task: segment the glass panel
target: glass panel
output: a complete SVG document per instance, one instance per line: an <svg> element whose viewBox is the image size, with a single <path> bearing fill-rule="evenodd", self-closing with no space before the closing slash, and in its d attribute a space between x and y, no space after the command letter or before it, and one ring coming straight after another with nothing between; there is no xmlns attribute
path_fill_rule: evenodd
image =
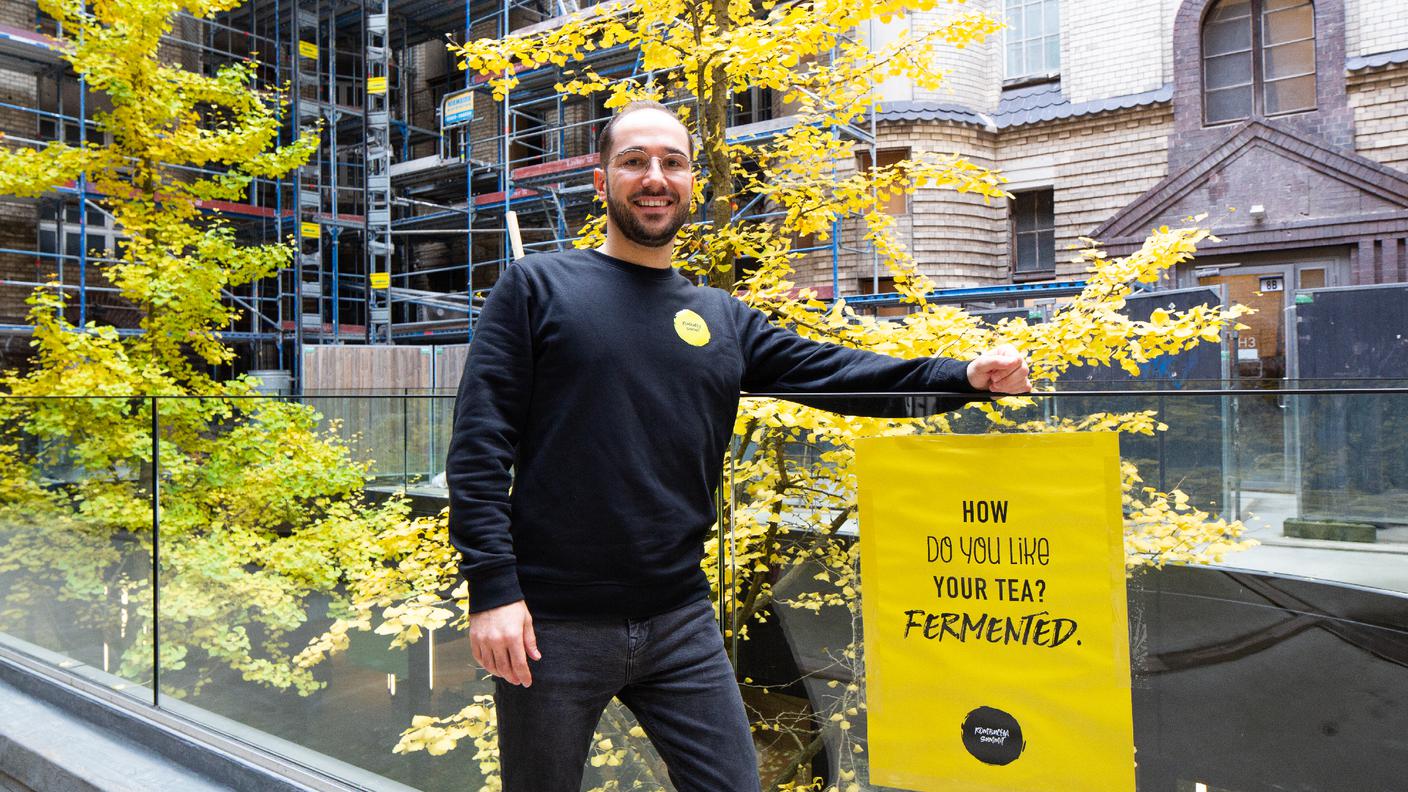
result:
<svg viewBox="0 0 1408 792"><path fill-rule="evenodd" d="M1014 227L1019 232L1025 232L1035 229L1034 197L1032 193L1016 193L1012 200L1011 209L1014 220Z"/></svg>
<svg viewBox="0 0 1408 792"><path fill-rule="evenodd" d="M1045 71L1049 73L1055 73L1060 71L1060 41L1059 36L1050 36L1045 39L1046 50L1045 55Z"/></svg>
<svg viewBox="0 0 1408 792"><path fill-rule="evenodd" d="M1044 30L1047 35L1056 35L1060 29L1059 20L1059 4L1058 0L1046 0L1044 3L1045 15L1045 25Z"/></svg>
<svg viewBox="0 0 1408 792"><path fill-rule="evenodd" d="M411 525L394 510L382 510L388 497L404 494L412 516L434 517L446 504L444 489L415 477L420 470L442 471L444 461L431 459L447 398L427 395L354 397L322 395L317 401L324 414L299 401L273 398L176 400L180 408L164 412L163 436L172 439L162 455L178 473L163 490L163 576L160 594L163 647L161 688L169 703L185 716L265 750L291 757L363 789L394 788L387 779L422 789L479 788L485 781L471 739L447 756L391 751L416 715L451 716L494 691L470 657L466 632L451 623L420 631L408 646L393 648L390 636L354 628L347 631L347 644L310 663L299 663L298 654L326 637L355 597L344 562L360 558L354 544L377 541L395 557L406 549L378 529ZM460 615L447 586L438 605ZM381 475L364 481L356 466L361 462ZM358 434L367 438L354 449L343 446L344 438ZM346 425L333 427L327 414L340 416ZM297 449L285 457L271 448ZM398 588L394 574L384 581Z"/></svg>
<svg viewBox="0 0 1408 792"><path fill-rule="evenodd" d="M1205 88L1210 91L1240 85L1249 85L1252 81L1252 55L1248 52L1212 57L1204 60Z"/></svg>
<svg viewBox="0 0 1408 792"><path fill-rule="evenodd" d="M1299 287L1303 289L1322 288L1326 286L1326 270L1322 268L1315 268L1313 269L1302 269L1299 273Z"/></svg>
<svg viewBox="0 0 1408 792"><path fill-rule="evenodd" d="M1250 0L1224 0L1217 4L1213 11L1207 16L1210 21L1218 21L1246 17L1250 17L1251 13Z"/></svg>
<svg viewBox="0 0 1408 792"><path fill-rule="evenodd" d="M1251 48L1251 23L1249 18L1208 23L1204 28L1203 52L1206 57L1247 50Z"/></svg>
<svg viewBox="0 0 1408 792"><path fill-rule="evenodd" d="M1314 34L1314 26L1313 9L1308 5L1296 8L1272 13L1268 12L1263 15L1263 43L1268 46L1294 41L1313 38Z"/></svg>
<svg viewBox="0 0 1408 792"><path fill-rule="evenodd" d="M1024 18L1023 27L1021 31L1024 38L1040 37L1044 34L1043 25L1043 6L1038 2L1027 6L1024 11Z"/></svg>
<svg viewBox="0 0 1408 792"><path fill-rule="evenodd" d="M1028 40L1025 44L1025 64L1029 74L1038 74L1044 72L1044 62L1043 58L1044 50L1042 38Z"/></svg>
<svg viewBox="0 0 1408 792"><path fill-rule="evenodd" d="M1263 12L1269 12L1302 7L1311 8L1312 4L1307 0L1264 0L1263 5Z"/></svg>
<svg viewBox="0 0 1408 792"><path fill-rule="evenodd" d="M1020 42L1009 42L1007 49L1006 77L1013 78L1021 76L1024 72L1022 65L1022 55L1023 49Z"/></svg>
<svg viewBox="0 0 1408 792"><path fill-rule="evenodd" d="M1037 249L1037 234L1033 232L1022 232L1017 235L1017 252L1016 271L1021 272L1036 271L1040 269L1040 264Z"/></svg>
<svg viewBox="0 0 1408 792"><path fill-rule="evenodd" d="M1312 109L1316 106L1316 84L1314 75L1304 76L1266 83L1265 96L1266 114L1300 111Z"/></svg>
<svg viewBox="0 0 1408 792"><path fill-rule="evenodd" d="M151 400L145 399L7 397L0 401L0 458L6 477L0 492L0 647L18 651L152 704L153 611L152 466Z"/></svg>
<svg viewBox="0 0 1408 792"><path fill-rule="evenodd" d="M1010 24L1016 25L1020 20L1018 18L1023 4L1021 0L1006 0L1005 6L1006 12L1006 16Z"/></svg>
<svg viewBox="0 0 1408 792"><path fill-rule="evenodd" d="M1207 521L1234 520L1258 545L1230 553L1223 560L1133 569L1127 584L1137 789L1222 792L1274 788L1395 789L1400 769L1358 761L1358 752L1393 751L1408 721L1402 711L1348 712L1344 700L1379 700L1408 686L1402 616L1408 606L1408 564L1397 542L1408 542L1406 510L1373 512L1378 524L1340 527L1335 522L1408 495L1408 394L1326 396L1285 393L1276 429L1303 433L1295 454L1305 467L1287 490L1268 489L1242 475L1247 435L1265 430L1240 423L1235 397L1175 392L1113 395L1099 391L1153 388L1153 381L1092 382L1092 394L1046 397L1007 415L1027 425L1008 429L960 411L940 419L866 420L857 435L1034 432L1097 411L1148 411L1169 428L1153 437L1122 434L1121 459L1137 469L1141 486L1180 490ZM810 765L823 787L873 775L871 761L898 760L896 750L881 751L873 680L887 659L870 640L882 626L866 623L861 604L875 589L858 546L867 524L852 513L854 457L834 440L822 445L810 427L834 425L808 415L794 422L764 421L760 441L741 448L731 492L738 502L729 543L742 557L757 558L765 540L777 551L765 564L737 566L732 615L750 628L733 655L745 700L770 703L749 709L760 739L760 760L784 768L816 739L825 742L826 762ZM940 591L938 600L921 600L912 607L990 613L1001 610L996 597ZM914 667L946 667L940 658L978 651L971 643L914 646ZM774 439L797 450L783 458L789 475L778 476L758 458ZM768 608L751 613L742 602L755 577L773 586ZM874 396L830 405L845 412L880 411L896 400ZM851 740L823 741L812 725L844 720ZM744 413L778 415L793 407L744 398ZM749 498L779 497L784 506L774 518L769 508L749 508ZM1266 743L1265 723L1275 723L1295 739ZM1185 358L1166 371L1181 378L1198 367ZM1373 456L1367 473L1354 469L1357 449ZM1126 537L1139 529L1132 505L1126 504ZM1050 706L1043 692L1011 706ZM952 569L939 553L924 574ZM1002 473L974 470L975 487ZM768 488L779 479L797 482L789 493ZM1183 530L1167 523L1174 545L1187 540ZM1336 714L1333 729L1325 729L1327 712ZM1339 748L1346 739L1358 746L1348 753Z"/></svg>
<svg viewBox="0 0 1408 792"><path fill-rule="evenodd" d="M1269 81L1287 77L1315 73L1315 53L1313 40L1299 42L1271 47L1264 49L1265 78Z"/></svg>
<svg viewBox="0 0 1408 792"><path fill-rule="evenodd" d="M1251 86L1246 86L1216 91L1209 91L1205 93L1207 123L1216 123L1245 118L1251 114L1252 94Z"/></svg>
<svg viewBox="0 0 1408 792"><path fill-rule="evenodd" d="M1043 270L1054 270L1054 258L1055 252L1054 231L1042 231L1037 233L1037 247L1039 268Z"/></svg>
<svg viewBox="0 0 1408 792"><path fill-rule="evenodd" d="M1033 198L1035 217L1035 227L1040 228L1051 228L1054 224L1053 202L1054 196L1054 190L1038 190L1028 194Z"/></svg>

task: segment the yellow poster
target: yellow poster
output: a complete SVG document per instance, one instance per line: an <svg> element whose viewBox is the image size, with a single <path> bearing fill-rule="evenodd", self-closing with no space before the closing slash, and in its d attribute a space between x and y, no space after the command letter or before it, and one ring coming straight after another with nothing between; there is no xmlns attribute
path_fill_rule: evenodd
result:
<svg viewBox="0 0 1408 792"><path fill-rule="evenodd" d="M872 438L857 443L870 772L872 784L917 791L1010 792L1132 792L1135 784L1118 444L1114 433Z"/></svg>
<svg viewBox="0 0 1408 792"><path fill-rule="evenodd" d="M311 42L300 40L298 43L298 49L300 56L307 58L318 59L319 51L317 45Z"/></svg>
<svg viewBox="0 0 1408 792"><path fill-rule="evenodd" d="M372 289L385 289L390 287L390 272L372 272L370 275L370 284Z"/></svg>

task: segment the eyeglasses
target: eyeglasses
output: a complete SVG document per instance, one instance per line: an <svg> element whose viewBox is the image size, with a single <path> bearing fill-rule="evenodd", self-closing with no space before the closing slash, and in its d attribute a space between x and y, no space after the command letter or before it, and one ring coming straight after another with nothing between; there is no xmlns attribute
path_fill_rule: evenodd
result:
<svg viewBox="0 0 1408 792"><path fill-rule="evenodd" d="M671 153L660 156L653 156L640 149L626 149L613 156L610 160L610 164L621 171L633 174L644 174L649 170L653 160L659 160L661 171L668 176L682 176L691 170L691 159L682 153Z"/></svg>

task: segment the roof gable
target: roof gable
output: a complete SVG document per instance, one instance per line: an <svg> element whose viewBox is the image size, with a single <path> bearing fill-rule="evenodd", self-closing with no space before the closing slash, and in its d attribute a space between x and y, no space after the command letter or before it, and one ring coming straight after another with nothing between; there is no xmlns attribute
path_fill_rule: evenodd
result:
<svg viewBox="0 0 1408 792"><path fill-rule="evenodd" d="M1186 217L1206 212L1219 214L1228 210L1245 213L1254 203L1266 207L1265 223L1272 226L1318 220L1347 219L1408 208L1408 177L1362 156L1337 151L1272 123L1253 120L1238 126L1229 137L1178 172L1170 175L1117 213L1093 232L1092 237L1105 241L1141 236L1155 226L1184 224ZM1227 220L1226 226L1246 226L1254 222L1246 213Z"/></svg>

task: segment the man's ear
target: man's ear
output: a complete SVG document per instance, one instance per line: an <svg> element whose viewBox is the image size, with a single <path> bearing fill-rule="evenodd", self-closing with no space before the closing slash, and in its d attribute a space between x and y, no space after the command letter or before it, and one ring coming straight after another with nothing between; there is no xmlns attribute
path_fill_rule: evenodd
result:
<svg viewBox="0 0 1408 792"><path fill-rule="evenodd" d="M594 186L597 196L604 200L605 196L606 182L606 176L603 169L599 167L593 170L593 180Z"/></svg>

